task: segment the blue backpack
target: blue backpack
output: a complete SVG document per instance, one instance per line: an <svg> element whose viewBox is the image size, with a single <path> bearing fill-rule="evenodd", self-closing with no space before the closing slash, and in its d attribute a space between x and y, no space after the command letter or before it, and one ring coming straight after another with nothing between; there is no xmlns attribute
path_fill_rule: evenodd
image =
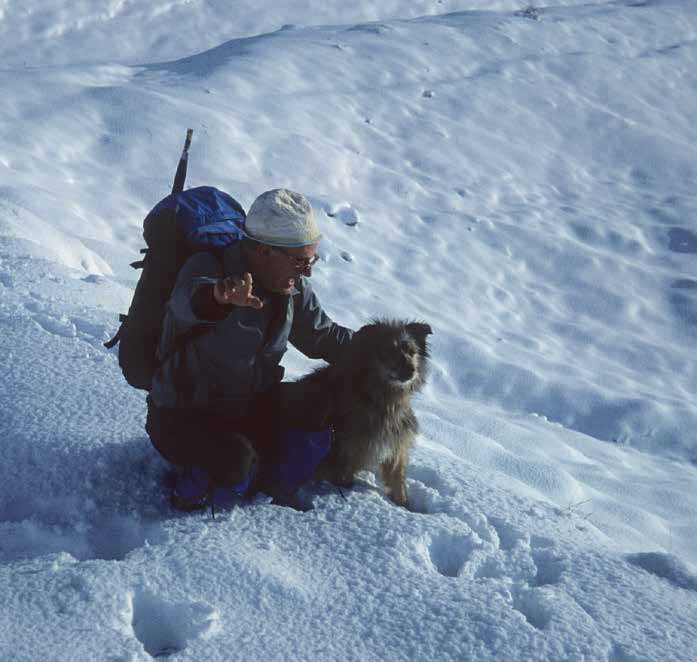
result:
<svg viewBox="0 0 697 662"><path fill-rule="evenodd" d="M228 194L208 185L171 194L159 202L145 217L143 235L148 248L142 250L145 259L130 264L134 268L143 270L136 287L127 315L120 315L121 326L115 336L104 345L110 349L119 343L119 364L126 380L133 387L149 391L155 371L167 357L156 357L166 305L181 267L190 256L199 251L210 251L220 254L224 248L242 237L242 228L246 215L241 205ZM185 338L178 339L172 351L176 351L189 337L197 332L196 326Z"/></svg>

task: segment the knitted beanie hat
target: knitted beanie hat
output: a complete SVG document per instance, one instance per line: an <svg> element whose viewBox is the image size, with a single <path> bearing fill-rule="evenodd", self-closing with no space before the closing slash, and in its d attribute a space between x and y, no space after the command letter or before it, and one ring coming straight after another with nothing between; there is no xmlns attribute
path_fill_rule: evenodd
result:
<svg viewBox="0 0 697 662"><path fill-rule="evenodd" d="M303 246L317 242L321 237L310 202L303 195L286 189L276 189L260 194L251 206L245 220L244 235L251 239L268 245L289 247Z"/></svg>

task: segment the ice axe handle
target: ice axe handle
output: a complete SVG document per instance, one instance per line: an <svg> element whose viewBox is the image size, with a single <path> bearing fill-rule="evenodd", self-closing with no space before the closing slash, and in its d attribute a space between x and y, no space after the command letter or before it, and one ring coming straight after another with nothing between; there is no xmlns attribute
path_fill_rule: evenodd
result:
<svg viewBox="0 0 697 662"><path fill-rule="evenodd" d="M184 187L187 172L188 156L188 151L191 144L193 129L189 128L187 131L184 147L180 159L176 172L172 189L172 194L174 194L182 192Z"/></svg>

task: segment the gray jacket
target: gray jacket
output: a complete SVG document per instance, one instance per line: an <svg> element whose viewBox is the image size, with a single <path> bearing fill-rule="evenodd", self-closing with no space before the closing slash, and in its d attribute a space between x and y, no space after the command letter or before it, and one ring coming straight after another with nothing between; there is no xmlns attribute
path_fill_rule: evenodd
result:
<svg viewBox="0 0 697 662"><path fill-rule="evenodd" d="M307 278L299 277L290 296L274 295L268 296L259 285L254 286L254 294L266 301L263 308L231 306L229 315L216 323L196 317L191 301L199 287L215 283L221 277L240 276L247 270L240 244L233 244L224 251L222 261L212 253L197 253L186 262L178 274L175 286L167 306L159 348L160 356L168 357L155 375L151 395L154 405L162 407L199 407L222 413L227 417L237 418L245 415L254 394L265 391L282 379L284 369L279 365L289 342L309 358L322 358L331 363L337 359L343 345L351 341L352 331L333 322L322 309ZM172 354L175 338L195 327L203 329Z"/></svg>

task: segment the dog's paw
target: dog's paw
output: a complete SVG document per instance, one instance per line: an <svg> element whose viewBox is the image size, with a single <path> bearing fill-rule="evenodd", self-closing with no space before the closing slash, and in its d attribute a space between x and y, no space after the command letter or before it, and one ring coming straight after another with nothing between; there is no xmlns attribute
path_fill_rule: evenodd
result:
<svg viewBox="0 0 697 662"><path fill-rule="evenodd" d="M405 488L404 490L400 490L390 491L387 495L394 504L409 509L409 503L407 494Z"/></svg>

